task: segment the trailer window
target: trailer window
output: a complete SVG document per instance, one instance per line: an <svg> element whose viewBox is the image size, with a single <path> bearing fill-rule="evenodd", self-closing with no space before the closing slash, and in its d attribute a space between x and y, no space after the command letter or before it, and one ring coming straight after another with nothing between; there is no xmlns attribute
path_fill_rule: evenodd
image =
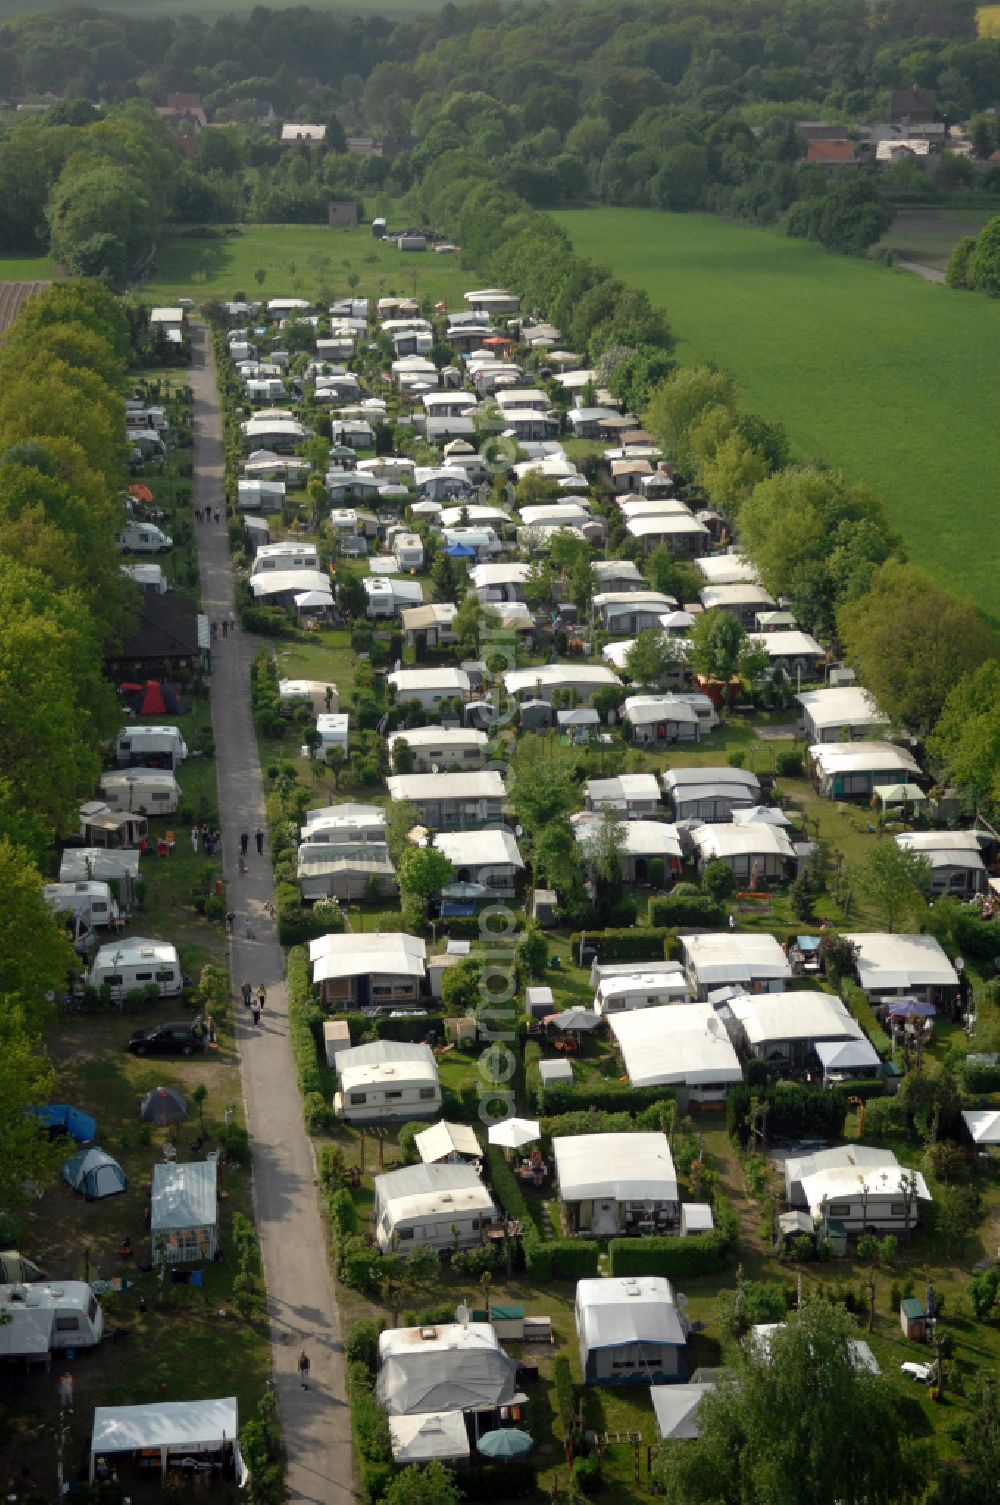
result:
<svg viewBox="0 0 1000 1505"><path fill-rule="evenodd" d="M419 1088L419 1097L421 1101L434 1100L436 1096L436 1092L434 1088L431 1087Z"/></svg>
<svg viewBox="0 0 1000 1505"><path fill-rule="evenodd" d="M352 1092L350 1095L349 1100L352 1105L364 1105L366 1102L366 1094L363 1092Z"/></svg>
<svg viewBox="0 0 1000 1505"><path fill-rule="evenodd" d="M398 1230L397 1236L400 1241L412 1240L414 1237L414 1229L410 1228L403 1228Z"/></svg>
<svg viewBox="0 0 1000 1505"><path fill-rule="evenodd" d="M403 1094L401 1090L386 1090L385 1095L385 1102L402 1101Z"/></svg>
<svg viewBox="0 0 1000 1505"><path fill-rule="evenodd" d="M111 987L119 987L123 985L123 978L119 975L114 975L107 978L106 981L107 985Z"/></svg>
<svg viewBox="0 0 1000 1505"><path fill-rule="evenodd" d="M159 792L153 791L150 796L152 802L158 801L163 802L169 799L169 792Z"/></svg>
<svg viewBox="0 0 1000 1505"><path fill-rule="evenodd" d="M167 970L165 971L159 971L155 973L155 979L157 983L168 983L176 980L176 975L173 970Z"/></svg>
<svg viewBox="0 0 1000 1505"><path fill-rule="evenodd" d="M142 983L151 982L153 979L153 973L149 971L141 973L137 972L135 975L135 979L136 983Z"/></svg>
<svg viewBox="0 0 1000 1505"><path fill-rule="evenodd" d="M849 1217L851 1210L849 1202L839 1204L831 1204L829 1211L829 1215L834 1218Z"/></svg>
<svg viewBox="0 0 1000 1505"><path fill-rule="evenodd" d="M62 1316L57 1315L55 1321L55 1330L61 1332L67 1332L78 1331L80 1327L79 1319L76 1315Z"/></svg>

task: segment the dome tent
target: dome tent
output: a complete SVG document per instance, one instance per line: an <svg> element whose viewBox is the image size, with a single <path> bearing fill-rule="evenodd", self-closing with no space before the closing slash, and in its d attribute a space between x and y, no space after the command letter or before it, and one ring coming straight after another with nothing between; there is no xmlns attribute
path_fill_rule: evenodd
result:
<svg viewBox="0 0 1000 1505"><path fill-rule="evenodd" d="M90 1200L97 1200L123 1192L127 1189L127 1178L121 1166L101 1148L94 1146L71 1157L63 1164L63 1176L70 1186Z"/></svg>

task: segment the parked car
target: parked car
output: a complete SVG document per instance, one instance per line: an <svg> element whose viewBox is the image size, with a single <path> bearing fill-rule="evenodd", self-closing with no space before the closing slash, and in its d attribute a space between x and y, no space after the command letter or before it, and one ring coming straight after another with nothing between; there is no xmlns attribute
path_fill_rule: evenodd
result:
<svg viewBox="0 0 1000 1505"><path fill-rule="evenodd" d="M191 1022L182 1021L162 1024L134 1032L128 1040L128 1050L136 1055L157 1054L178 1054L189 1056L205 1048L204 1036Z"/></svg>

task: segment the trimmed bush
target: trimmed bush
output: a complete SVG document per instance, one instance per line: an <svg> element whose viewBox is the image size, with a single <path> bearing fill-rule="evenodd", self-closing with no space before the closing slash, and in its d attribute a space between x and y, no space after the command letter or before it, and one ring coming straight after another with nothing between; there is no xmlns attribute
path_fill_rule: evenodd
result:
<svg viewBox="0 0 1000 1505"><path fill-rule="evenodd" d="M837 1084L837 1090L844 1095L845 1099L853 1097L859 1098L866 1103L884 1096L886 1089L885 1081L881 1077L874 1079L854 1079L842 1081Z"/></svg>
<svg viewBox="0 0 1000 1505"><path fill-rule="evenodd" d="M612 929L574 934L571 938L571 952L578 955L581 939L585 937L585 944L594 946L601 961L606 962L634 960L663 960L665 945L670 938L669 932L665 928L631 927L623 929Z"/></svg>
<svg viewBox="0 0 1000 1505"><path fill-rule="evenodd" d="M298 947L289 953L287 961L287 979L289 1036L300 1091L304 1097L313 1093L322 1095L325 1084L325 1068L321 1067L317 1049L322 1035L323 1010L314 997L309 975L308 955L304 948Z"/></svg>
<svg viewBox="0 0 1000 1505"><path fill-rule="evenodd" d="M702 927L708 929L723 928L727 921L725 908L708 894L682 892L651 900L648 911L649 920L655 926L682 928Z"/></svg>
<svg viewBox="0 0 1000 1505"><path fill-rule="evenodd" d="M958 1064L957 1073L965 1091L976 1094L989 1094L1000 1091L1000 1067L993 1067L965 1060Z"/></svg>
<svg viewBox="0 0 1000 1505"><path fill-rule="evenodd" d="M740 1083L727 1093L727 1125L729 1134L745 1144L749 1137L751 1116L755 1102L765 1101L769 1104L768 1133L775 1138L798 1138L807 1137L838 1138L842 1136L846 1115L846 1095L838 1088L826 1091L789 1081L780 1081L770 1086L749 1088Z"/></svg>
<svg viewBox="0 0 1000 1505"><path fill-rule="evenodd" d="M612 1239L609 1245L609 1271L612 1276L647 1275L674 1279L715 1273L724 1265L730 1253L730 1239L725 1232L717 1229L711 1232L685 1237L650 1236L639 1239Z"/></svg>
<svg viewBox="0 0 1000 1505"><path fill-rule="evenodd" d="M363 1319L354 1324L348 1336L345 1347L345 1356L349 1365L357 1363L363 1364L369 1375L374 1376L377 1366L380 1329L373 1319Z"/></svg>
<svg viewBox="0 0 1000 1505"><path fill-rule="evenodd" d="M599 1113L624 1113L635 1114L653 1105L674 1098L675 1094L672 1088L657 1087L631 1088L626 1081L577 1083L559 1082L537 1087L535 1093L535 1105L538 1112L548 1117L594 1109Z"/></svg>
<svg viewBox="0 0 1000 1505"><path fill-rule="evenodd" d="M875 1016L864 990L852 982L844 980L841 987L842 996L852 1015L864 1030L876 1051L884 1058L892 1054L892 1042L890 1037L878 1022Z"/></svg>
<svg viewBox="0 0 1000 1505"><path fill-rule="evenodd" d="M569 1361L566 1356L560 1355L555 1360L553 1366L553 1384L555 1395L557 1413L567 1435L572 1429L575 1418L576 1406Z"/></svg>

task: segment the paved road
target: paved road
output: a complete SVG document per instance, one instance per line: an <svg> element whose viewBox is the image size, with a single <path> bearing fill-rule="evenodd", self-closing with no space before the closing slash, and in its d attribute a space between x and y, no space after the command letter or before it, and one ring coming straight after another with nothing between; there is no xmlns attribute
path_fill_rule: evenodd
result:
<svg viewBox="0 0 1000 1505"><path fill-rule="evenodd" d="M936 284L946 284L946 279L945 273L939 269L926 264L906 259L897 259L893 262L896 268L916 274L929 282Z"/></svg>
<svg viewBox="0 0 1000 1505"><path fill-rule="evenodd" d="M244 979L267 986L267 1007L258 1030L237 1002L237 1031L248 1125L251 1137L255 1204L269 1301L274 1375L288 1460L287 1483L290 1500L335 1505L354 1499L353 1468L340 1323L329 1271L317 1195L312 1149L303 1127L300 1099L289 1046L283 955L265 905L274 898L270 859L256 855L255 832L266 830L264 792L251 715L248 673L257 642L239 633L222 640L221 631L213 647L212 704L228 902L238 916L230 951L234 988ZM204 327L193 329L191 381L194 400L195 504L219 509L222 523L196 524L204 609L211 620L221 621L233 608L233 574L226 534L221 423L210 338ZM304 1345L311 1361L310 1389L302 1391L296 1371L297 1355ZM250 837L247 875L238 875L239 837L245 831Z"/></svg>

